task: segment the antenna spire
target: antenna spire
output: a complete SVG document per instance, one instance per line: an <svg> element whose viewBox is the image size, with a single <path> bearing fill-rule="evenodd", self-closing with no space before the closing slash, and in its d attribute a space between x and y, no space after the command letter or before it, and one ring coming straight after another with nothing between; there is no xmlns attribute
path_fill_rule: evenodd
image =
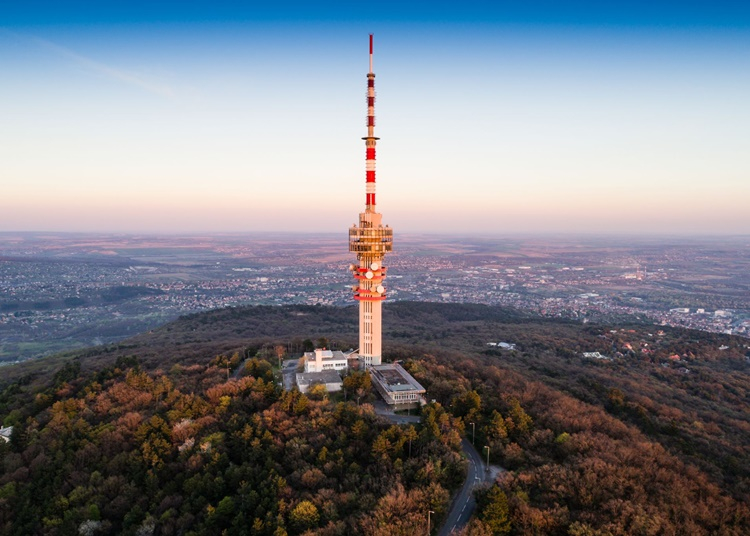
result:
<svg viewBox="0 0 750 536"><path fill-rule="evenodd" d="M366 212L374 212L376 203L375 198L375 172L376 150L376 142L379 138L375 137L374 133L375 119L375 75L373 71L373 34L369 34L369 71L367 75L368 82L367 89L367 136L363 138L366 142Z"/></svg>
<svg viewBox="0 0 750 536"><path fill-rule="evenodd" d="M369 34L369 72L372 73L373 71L373 34Z"/></svg>

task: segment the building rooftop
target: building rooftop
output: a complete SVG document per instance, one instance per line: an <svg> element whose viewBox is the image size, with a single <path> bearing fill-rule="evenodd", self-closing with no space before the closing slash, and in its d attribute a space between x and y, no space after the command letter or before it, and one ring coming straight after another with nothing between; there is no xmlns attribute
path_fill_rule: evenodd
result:
<svg viewBox="0 0 750 536"><path fill-rule="evenodd" d="M341 351L333 351L325 349L317 349L313 352L306 352L305 355L308 359L313 359L317 360L319 356L323 360L339 360L346 359L348 356Z"/></svg>
<svg viewBox="0 0 750 536"><path fill-rule="evenodd" d="M426 391L401 365L397 364L388 364L372 366L369 370L375 379L386 389L391 392L410 391L417 391L423 393Z"/></svg>
<svg viewBox="0 0 750 536"><path fill-rule="evenodd" d="M0 426L0 439L5 440L3 441L8 442L10 441L13 430L13 426L3 427L5 426Z"/></svg>
<svg viewBox="0 0 750 536"><path fill-rule="evenodd" d="M321 372L297 373L296 377L298 384L331 383L341 382L342 379L338 372L334 370L326 370Z"/></svg>

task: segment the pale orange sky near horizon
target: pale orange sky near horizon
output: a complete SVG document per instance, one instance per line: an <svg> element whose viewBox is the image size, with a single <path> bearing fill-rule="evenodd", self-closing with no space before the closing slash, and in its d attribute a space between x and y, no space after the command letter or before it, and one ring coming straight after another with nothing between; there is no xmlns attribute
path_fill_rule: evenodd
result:
<svg viewBox="0 0 750 536"><path fill-rule="evenodd" d="M420 42L397 30L382 31L376 39L378 167L378 205L385 222L401 232L523 233L528 232L750 234L750 72L746 50L748 37L684 36L653 33L634 41L626 32L511 30L499 37L486 27L467 36L464 30L448 28L440 37L425 34ZM305 56L270 32L229 39L198 27L188 36L199 44L188 51L180 48L187 35L167 33L163 44L141 51L136 30L114 29L111 41L92 35L46 30L40 35L0 34L0 45L11 53L0 59L7 83L0 87L0 231L225 232L284 231L343 231L356 220L364 200L364 94L367 57L358 28L307 29Z"/></svg>

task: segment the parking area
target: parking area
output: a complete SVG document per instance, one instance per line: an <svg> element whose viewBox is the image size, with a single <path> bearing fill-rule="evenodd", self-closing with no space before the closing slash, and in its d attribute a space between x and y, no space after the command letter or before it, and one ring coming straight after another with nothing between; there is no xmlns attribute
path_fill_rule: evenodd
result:
<svg viewBox="0 0 750 536"><path fill-rule="evenodd" d="M296 383L296 372L298 364L298 359L290 359L283 361L282 368L283 386L285 390L292 390Z"/></svg>

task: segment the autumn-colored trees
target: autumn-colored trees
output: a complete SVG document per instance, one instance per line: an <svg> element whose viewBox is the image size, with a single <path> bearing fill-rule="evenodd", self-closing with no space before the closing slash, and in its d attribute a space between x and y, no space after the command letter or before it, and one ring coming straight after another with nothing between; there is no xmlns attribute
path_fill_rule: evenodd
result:
<svg viewBox="0 0 750 536"><path fill-rule="evenodd" d="M494 308L458 305L390 303L391 328L385 325L386 347L428 390L422 425L394 427L376 416L368 403L366 374L346 380L347 402L341 403L281 390L273 379L274 347L287 340L316 339L322 332L336 340L356 332L356 312L322 307L233 309L192 316L123 344L82 351L79 360L44 359L34 366L51 368L49 373L4 371L5 387L0 394L0 420L15 427L10 443L0 442L0 534L226 534L295 535L303 531L320 536L377 533L396 517L405 531L426 529L426 511L435 511L434 528L447 508L450 491L463 481L465 464L458 450L460 435L470 435L473 421L478 449L489 445L492 463L510 470L500 476L494 509L481 508L465 533L480 536L506 530L502 492L511 534L749 534L750 419L746 410L750 381L735 340L725 353L717 349L727 338L671 329L651 339L652 353L602 363L580 358L580 351L643 346L651 327L613 334L605 327L534 320ZM260 358L232 379L236 350L266 348L272 362ZM501 338L518 344L515 351L487 349L485 341ZM312 504L319 518L291 515L311 510L304 502ZM675 352L684 357L678 366L664 360ZM229 357L229 381L223 355Z"/></svg>
<svg viewBox="0 0 750 536"><path fill-rule="evenodd" d="M227 381L225 372L215 360L203 367L173 368L168 375L160 371L148 372L135 362L89 376L73 376L70 368L60 375L60 385L50 387L50 403L27 418L13 444L0 443L0 534L139 533L179 534L243 534L250 528L258 535L294 535L317 530L322 534L358 533L379 525L377 519L390 519L394 514L388 501L410 498L398 510L405 524L408 519L423 520L428 508L443 515L450 499L448 490L461 480L462 463L457 451L457 421L438 406L427 409L431 432L420 435L418 428L393 426L377 417L369 405L352 402L332 404L325 397L315 400L296 391L284 391L266 378L263 360L249 360L251 375ZM354 389L361 389L370 378L362 374L354 376ZM184 393L179 386L201 386L199 392Z"/></svg>
<svg viewBox="0 0 750 536"><path fill-rule="evenodd" d="M367 372L361 371L354 371L343 378L343 389L348 400L355 400L358 404L370 394L372 388L372 384L370 376Z"/></svg>
<svg viewBox="0 0 750 536"><path fill-rule="evenodd" d="M448 352L443 356L421 356L417 372L419 380L428 383L435 377L442 377L450 362L461 363L463 379L468 379L470 389L458 382L454 385L459 412L466 412L465 400L475 398L472 392L478 393L480 411L474 416L479 444L489 445L495 462L511 470L497 485L478 497L478 520L464 533L521 534L645 534L668 533L711 534L743 534L750 526L750 508L721 491L709 476L693 465L687 465L636 429L621 422L601 409L527 379L516 372L461 357L460 361ZM622 394L615 390L608 393L613 400L622 400ZM426 419L423 434L435 427Z"/></svg>
<svg viewBox="0 0 750 536"><path fill-rule="evenodd" d="M511 530L510 516L508 502L505 492L501 490L499 486L493 485L489 489L480 491L477 495L477 511L478 517L494 536L503 536L509 534Z"/></svg>
<svg viewBox="0 0 750 536"><path fill-rule="evenodd" d="M429 495L417 489L408 491L399 483L398 485L379 500L371 515L364 517L360 524L361 533L366 536L410 536L426 532L427 525L426 513L433 507ZM441 490L437 499L436 503L443 506L447 501L447 493Z"/></svg>
<svg viewBox="0 0 750 536"><path fill-rule="evenodd" d="M250 358L245 365L245 373L256 378L261 378L265 381L270 382L274 382L274 376L273 369L269 362L263 359L255 358Z"/></svg>
<svg viewBox="0 0 750 536"><path fill-rule="evenodd" d="M317 526L320 518L317 508L313 503L308 500L303 500L298 503L291 512L289 517L291 526L295 532L300 533Z"/></svg>

